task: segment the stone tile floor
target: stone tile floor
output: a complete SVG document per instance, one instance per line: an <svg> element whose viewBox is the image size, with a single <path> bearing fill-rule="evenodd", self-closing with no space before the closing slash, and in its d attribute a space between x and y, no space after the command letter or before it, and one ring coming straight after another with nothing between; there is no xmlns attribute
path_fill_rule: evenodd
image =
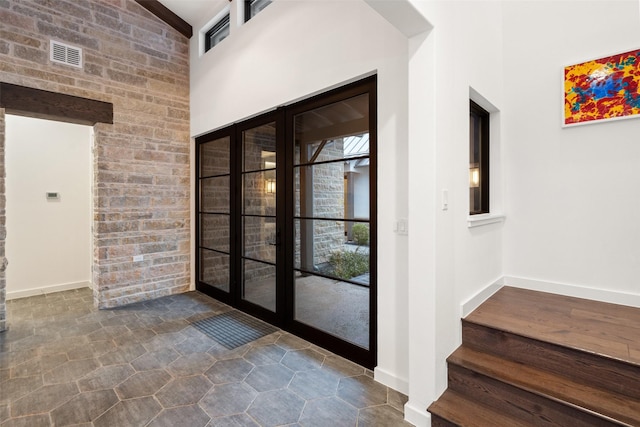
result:
<svg viewBox="0 0 640 427"><path fill-rule="evenodd" d="M403 419L402 409L407 397L373 381L372 372L283 331L279 331L237 349L228 350L190 325L194 321L233 309L196 292L167 297L112 310L98 310L93 307L91 290L82 289L15 300L7 302L9 330L0 334L0 426L61 426L72 425L85 427L148 426L230 427L235 426L409 426Z"/></svg>

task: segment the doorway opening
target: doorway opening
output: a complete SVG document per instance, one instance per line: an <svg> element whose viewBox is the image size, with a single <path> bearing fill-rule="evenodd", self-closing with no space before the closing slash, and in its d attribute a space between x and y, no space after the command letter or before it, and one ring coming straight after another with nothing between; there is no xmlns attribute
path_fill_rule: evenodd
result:
<svg viewBox="0 0 640 427"><path fill-rule="evenodd" d="M12 299L91 286L92 242L91 230L92 212L92 127L88 126L12 115L5 115L6 223L7 228L6 247L6 257L9 263L6 273L6 299Z"/></svg>
<svg viewBox="0 0 640 427"><path fill-rule="evenodd" d="M197 289L372 369L376 361L376 244L376 80L375 76L196 138L197 194Z"/></svg>
<svg viewBox="0 0 640 427"><path fill-rule="evenodd" d="M113 107L112 103L31 88L4 82L0 82L0 149L0 165L4 170L5 162L4 150L5 144L5 119L7 114L46 119L69 123L73 123L94 126L98 123L113 124ZM0 218L0 279L0 332L6 330L6 281L5 234L6 230L4 218ZM0 186L0 210L6 210L4 186Z"/></svg>

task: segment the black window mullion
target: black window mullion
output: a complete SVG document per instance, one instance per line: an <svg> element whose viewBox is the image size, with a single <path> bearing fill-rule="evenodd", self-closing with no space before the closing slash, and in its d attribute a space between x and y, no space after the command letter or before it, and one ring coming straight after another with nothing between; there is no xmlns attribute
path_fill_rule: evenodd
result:
<svg viewBox="0 0 640 427"><path fill-rule="evenodd" d="M323 165L333 163L344 162L354 160L358 160L369 159L371 155L360 155L362 156L346 157L322 161L301 163L296 164L295 167L308 167L318 165Z"/></svg>
<svg viewBox="0 0 640 427"><path fill-rule="evenodd" d="M348 222L361 223L370 224L371 220L369 219L360 219L336 218L326 217L310 216L312 217L306 216L298 216L294 215L292 219L299 220L308 220L331 221L335 221Z"/></svg>
<svg viewBox="0 0 640 427"><path fill-rule="evenodd" d="M377 324L377 252L377 192L378 187L377 182L377 76L374 77L368 81L369 105L369 216L369 267L370 271L369 298L369 305L370 311L369 322L369 350L364 356L364 363L370 366L376 366L377 362L377 333L378 329Z"/></svg>
<svg viewBox="0 0 640 427"><path fill-rule="evenodd" d="M242 162L242 136L237 125L230 126L231 138L230 150L231 172L231 197L230 201L231 209L231 253L232 283L231 290L233 303L237 306L241 298L240 292L242 285L242 258L237 254L243 254L242 235Z"/></svg>

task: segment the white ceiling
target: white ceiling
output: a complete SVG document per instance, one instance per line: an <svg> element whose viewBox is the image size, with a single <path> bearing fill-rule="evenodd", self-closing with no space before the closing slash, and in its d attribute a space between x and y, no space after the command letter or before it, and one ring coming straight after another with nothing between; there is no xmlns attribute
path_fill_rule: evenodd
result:
<svg viewBox="0 0 640 427"><path fill-rule="evenodd" d="M194 26L198 24L203 18L211 18L210 13L212 7L221 2L215 0L159 0L162 4L191 25Z"/></svg>

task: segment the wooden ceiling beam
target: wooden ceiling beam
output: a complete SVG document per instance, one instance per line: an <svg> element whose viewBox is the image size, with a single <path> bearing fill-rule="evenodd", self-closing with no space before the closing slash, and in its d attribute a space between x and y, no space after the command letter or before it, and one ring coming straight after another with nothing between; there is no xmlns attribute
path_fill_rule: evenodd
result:
<svg viewBox="0 0 640 427"><path fill-rule="evenodd" d="M99 122L113 124L113 104L111 103L37 89L0 82L0 107L5 109L6 113L35 118L45 119L92 126Z"/></svg>

